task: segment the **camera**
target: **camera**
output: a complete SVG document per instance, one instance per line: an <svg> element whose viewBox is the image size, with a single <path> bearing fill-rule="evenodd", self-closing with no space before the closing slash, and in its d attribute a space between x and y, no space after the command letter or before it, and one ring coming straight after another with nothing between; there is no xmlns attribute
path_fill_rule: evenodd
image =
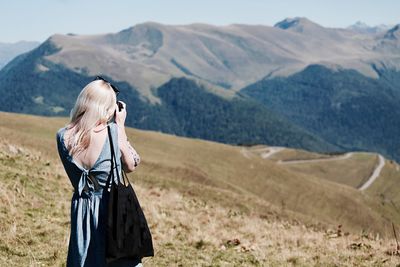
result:
<svg viewBox="0 0 400 267"><path fill-rule="evenodd" d="M123 109L123 104L121 102L117 101L119 112Z"/></svg>

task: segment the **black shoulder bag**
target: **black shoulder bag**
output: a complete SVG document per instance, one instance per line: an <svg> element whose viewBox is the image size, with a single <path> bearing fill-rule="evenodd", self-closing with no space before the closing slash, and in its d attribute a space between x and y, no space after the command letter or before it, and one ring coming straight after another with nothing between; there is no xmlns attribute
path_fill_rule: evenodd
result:
<svg viewBox="0 0 400 267"><path fill-rule="evenodd" d="M121 165L121 170L123 178L122 184L120 178L117 166L116 157L113 146L110 127L108 124L108 132L111 150L111 171L108 177L105 188L106 210L105 228L106 236L106 256L107 260L112 260L120 258L141 258L150 256L154 256L152 237L145 217L139 202L126 174ZM114 183L114 168L116 168L118 183ZM110 192L108 189L111 183Z"/></svg>

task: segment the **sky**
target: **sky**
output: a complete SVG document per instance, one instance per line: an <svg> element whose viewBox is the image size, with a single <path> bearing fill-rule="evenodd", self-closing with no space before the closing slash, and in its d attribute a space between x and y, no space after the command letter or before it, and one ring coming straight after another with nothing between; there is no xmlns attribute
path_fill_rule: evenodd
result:
<svg viewBox="0 0 400 267"><path fill-rule="evenodd" d="M372 26L382 24L394 25L400 23L400 0L273 0L149 0L46 0L0 0L0 42L14 42L24 40L42 42L54 33L65 34L69 33L82 34L93 34L117 32L142 22L153 21L166 24L177 25L195 23L204 23L218 25L226 25L234 23L249 24L259 24L272 26L276 23L288 17L305 17L325 27L346 27L360 20Z"/></svg>

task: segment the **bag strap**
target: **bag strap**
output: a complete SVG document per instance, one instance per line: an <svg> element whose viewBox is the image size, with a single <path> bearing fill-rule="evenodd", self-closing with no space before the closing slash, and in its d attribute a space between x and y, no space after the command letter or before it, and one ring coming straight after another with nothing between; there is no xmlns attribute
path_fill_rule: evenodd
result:
<svg viewBox="0 0 400 267"><path fill-rule="evenodd" d="M111 152L111 171L106 183L106 190L107 188L107 191L111 181L111 177L114 178L114 168L116 168L117 168L116 173L117 171L118 181L119 183L120 179L118 169L118 165L117 165L115 153L113 143L110 126L108 123L107 127L109 139ZM115 167L114 166L115 163Z"/></svg>
<svg viewBox="0 0 400 267"><path fill-rule="evenodd" d="M111 177L114 177L113 168L114 170L114 163L115 165L115 166L118 178L118 182L121 182L121 179L119 175L116 159L112 138L110 126L108 125L107 124L109 138L110 142L111 154L111 171L106 183L107 190L110 184ZM122 179L122 183L126 186L130 184L130 182L125 172L122 168L122 165L121 167ZM114 162L113 160L114 158Z"/></svg>
<svg viewBox="0 0 400 267"><path fill-rule="evenodd" d="M122 172L123 180L124 185L127 186L127 183L129 186L130 182L128 176L127 176L125 171L122 169L121 172ZM127 182L128 183L125 182L126 180Z"/></svg>

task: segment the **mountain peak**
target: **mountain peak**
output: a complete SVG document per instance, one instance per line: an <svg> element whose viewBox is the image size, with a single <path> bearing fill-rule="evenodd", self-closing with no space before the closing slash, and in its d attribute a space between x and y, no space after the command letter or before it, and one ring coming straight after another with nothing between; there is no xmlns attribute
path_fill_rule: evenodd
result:
<svg viewBox="0 0 400 267"><path fill-rule="evenodd" d="M123 30L115 34L110 34L108 37L110 41L115 43L124 44L136 45L142 42L147 42L150 49L154 52L160 47L162 46L163 40L163 29L164 25L156 22L145 22L143 23L137 24L133 26Z"/></svg>
<svg viewBox="0 0 400 267"><path fill-rule="evenodd" d="M372 27L370 26L364 22L361 21L357 21L356 23L348 27L351 28L357 28L366 29Z"/></svg>
<svg viewBox="0 0 400 267"><path fill-rule="evenodd" d="M351 30L355 32L362 33L368 33L373 34L383 32L389 29L390 27L389 25L381 24L382 25L371 26L363 22L359 21L356 22L356 23L347 27L347 29Z"/></svg>
<svg viewBox="0 0 400 267"><path fill-rule="evenodd" d="M385 39L396 40L400 40L400 24L395 25L393 28L392 28L387 31L384 36Z"/></svg>
<svg viewBox="0 0 400 267"><path fill-rule="evenodd" d="M284 29L282 30L292 29L296 31L301 32L306 28L321 28L321 26L304 17L295 17L293 18L287 18L275 24L274 27Z"/></svg>
<svg viewBox="0 0 400 267"><path fill-rule="evenodd" d="M124 33L134 31L136 31L140 29L142 30L145 29L155 29L160 28L166 25L156 22L151 21L147 21L145 22L139 23L125 29L124 29L117 33Z"/></svg>

